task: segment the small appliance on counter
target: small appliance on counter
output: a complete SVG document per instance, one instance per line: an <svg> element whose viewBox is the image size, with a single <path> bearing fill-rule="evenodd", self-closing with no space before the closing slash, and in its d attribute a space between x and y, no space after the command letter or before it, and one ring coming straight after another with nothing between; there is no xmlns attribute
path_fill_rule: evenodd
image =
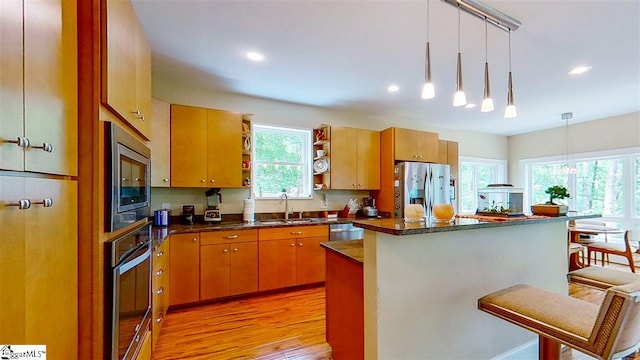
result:
<svg viewBox="0 0 640 360"><path fill-rule="evenodd" d="M523 209L523 189L514 187L510 184L490 184L483 188L478 190L478 208L476 212L477 215L495 216L502 217L524 216Z"/></svg>
<svg viewBox="0 0 640 360"><path fill-rule="evenodd" d="M378 210L376 207L375 203L375 199L371 197L366 197L364 198L363 199L363 205L362 212L364 216L371 217L377 217L378 215Z"/></svg>
<svg viewBox="0 0 640 360"><path fill-rule="evenodd" d="M204 222L218 222L222 221L221 212L219 209L219 205L222 201L220 190L220 188L213 188L206 191L205 194L207 198L207 209L204 213Z"/></svg>
<svg viewBox="0 0 640 360"><path fill-rule="evenodd" d="M170 225L170 221L171 211L170 209L159 209L154 212L154 218L153 225L156 226L161 226L165 227Z"/></svg>
<svg viewBox="0 0 640 360"><path fill-rule="evenodd" d="M195 206L193 205L185 205L183 206L182 217L182 223L186 225L191 225L194 223L195 213Z"/></svg>

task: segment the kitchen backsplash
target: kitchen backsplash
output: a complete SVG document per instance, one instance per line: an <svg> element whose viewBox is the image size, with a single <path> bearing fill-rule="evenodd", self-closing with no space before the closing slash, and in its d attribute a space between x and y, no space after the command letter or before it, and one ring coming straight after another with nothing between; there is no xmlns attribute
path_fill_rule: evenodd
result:
<svg viewBox="0 0 640 360"><path fill-rule="evenodd" d="M207 206L205 193L207 189L201 188L151 188L151 211L162 208L162 203L169 203L173 216L181 215L183 205L195 205L196 214L202 215ZM289 206L294 212L305 211L315 211L328 210L333 211L342 210L349 200L355 197L359 202L365 197L369 196L369 191L332 190L330 191L314 192L313 199L289 199ZM222 201L220 207L222 214L242 214L245 199L251 195L249 189L221 189ZM255 205L255 213L273 213L284 212L284 204L277 200L256 200ZM324 198L325 193L328 198L328 209L321 208L321 202Z"/></svg>

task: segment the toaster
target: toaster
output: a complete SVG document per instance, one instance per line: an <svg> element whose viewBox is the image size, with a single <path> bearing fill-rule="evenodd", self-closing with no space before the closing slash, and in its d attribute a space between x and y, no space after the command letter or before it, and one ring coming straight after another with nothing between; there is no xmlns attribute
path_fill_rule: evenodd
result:
<svg viewBox="0 0 640 360"><path fill-rule="evenodd" d="M218 209L206 209L204 213L204 221L207 222L220 222L222 219L221 215L221 211Z"/></svg>

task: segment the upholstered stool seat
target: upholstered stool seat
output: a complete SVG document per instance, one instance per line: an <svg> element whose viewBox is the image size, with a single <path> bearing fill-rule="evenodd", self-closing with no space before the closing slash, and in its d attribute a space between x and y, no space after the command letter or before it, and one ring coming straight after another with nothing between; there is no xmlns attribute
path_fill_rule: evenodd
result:
<svg viewBox="0 0 640 360"><path fill-rule="evenodd" d="M607 290L605 298L600 306L585 301L526 285L518 285L489 294L478 300L478 308L488 313L538 334L540 340L539 359L560 359L560 343L599 359L607 359L624 356L633 353L637 348L640 341L640 280L630 284L612 287Z"/></svg>
<svg viewBox="0 0 640 360"><path fill-rule="evenodd" d="M593 266L592 266L572 271L567 274L568 281L597 288L603 290L605 290L613 286L628 284L640 279L640 275L636 274L612 269Z"/></svg>

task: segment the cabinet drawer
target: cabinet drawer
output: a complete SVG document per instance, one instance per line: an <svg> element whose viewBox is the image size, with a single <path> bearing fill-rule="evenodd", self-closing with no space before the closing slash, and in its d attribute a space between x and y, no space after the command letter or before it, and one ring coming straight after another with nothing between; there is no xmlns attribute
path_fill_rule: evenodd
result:
<svg viewBox="0 0 640 360"><path fill-rule="evenodd" d="M249 242L253 242L257 241L258 235L257 230L227 230L223 231L204 232L200 233L201 245L205 245L224 244L228 243Z"/></svg>
<svg viewBox="0 0 640 360"><path fill-rule="evenodd" d="M328 236L328 225L320 225L316 226L290 226L277 228L259 229L259 241L292 238L300 238L309 237Z"/></svg>

